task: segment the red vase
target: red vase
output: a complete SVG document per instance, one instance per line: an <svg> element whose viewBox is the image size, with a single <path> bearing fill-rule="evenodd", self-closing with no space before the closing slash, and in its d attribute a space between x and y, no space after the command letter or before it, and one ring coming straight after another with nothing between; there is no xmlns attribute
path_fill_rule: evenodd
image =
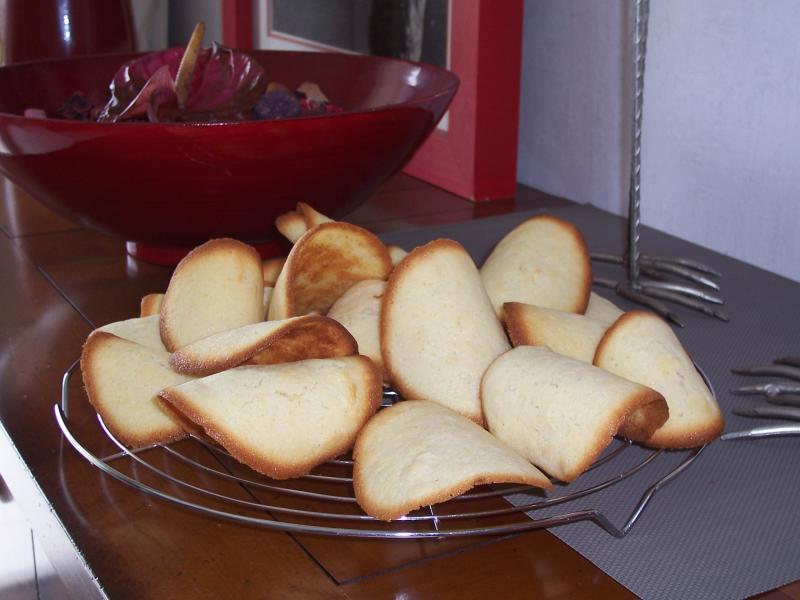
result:
<svg viewBox="0 0 800 600"><path fill-rule="evenodd" d="M3 38L6 46L6 63L12 63L45 58L135 51L136 47L132 15L129 0L6 0L6 15Z"/></svg>

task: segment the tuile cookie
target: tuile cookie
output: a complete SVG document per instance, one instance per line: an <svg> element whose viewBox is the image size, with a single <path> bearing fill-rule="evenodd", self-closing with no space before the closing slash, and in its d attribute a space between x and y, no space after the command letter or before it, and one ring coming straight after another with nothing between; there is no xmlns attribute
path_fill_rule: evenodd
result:
<svg viewBox="0 0 800 600"><path fill-rule="evenodd" d="M186 434L179 421L171 417L159 404L156 396L163 388L186 382L193 378L173 372L169 365L169 356L166 351L149 348L105 331L94 331L87 339L81 355L81 369L88 398L110 431L124 444L135 447L141 447L158 443L168 443L183 438Z"/></svg>
<svg viewBox="0 0 800 600"><path fill-rule="evenodd" d="M298 202L297 205L296 212L303 216L307 230L326 222L333 222L333 219L330 218L316 210L309 205L303 202Z"/></svg>
<svg viewBox="0 0 800 600"><path fill-rule="evenodd" d="M307 228L305 219L302 215L295 211L290 211L281 215L276 218L275 225L279 232L293 244L306 232Z"/></svg>
<svg viewBox="0 0 800 600"><path fill-rule="evenodd" d="M370 360L360 355L342 358L316 359L272 365L242 366L161 391L160 397L181 412L225 448L233 457L257 471L275 479L284 479L303 475L316 466L341 454L351 447L358 432L380 405L382 390L380 375Z"/></svg>
<svg viewBox="0 0 800 600"><path fill-rule="evenodd" d="M611 326L599 344L594 361L596 365L611 372L656 389L664 396L669 406L669 420L644 443L649 447L679 449L699 446L714 440L721 435L724 425L724 419L716 400L698 372L694 364L669 325L652 312L638 311L628 311Z"/></svg>
<svg viewBox="0 0 800 600"><path fill-rule="evenodd" d="M273 288L274 287L264 286L263 291L263 318L266 319L267 317L270 302Z"/></svg>
<svg viewBox="0 0 800 600"><path fill-rule="evenodd" d="M612 302L592 290L586 310L584 314L588 317L605 323L609 326L619 318L624 312Z"/></svg>
<svg viewBox="0 0 800 600"><path fill-rule="evenodd" d="M286 259L285 257L278 257L265 260L262 263L262 272L265 286L273 287L282 269Z"/></svg>
<svg viewBox="0 0 800 600"><path fill-rule="evenodd" d="M294 244L307 231L323 223L332 223L336 221L318 211L306 203L302 202L298 202L295 210L280 216L276 224L283 235ZM392 266L396 266L408 253L399 246L390 244L386 246ZM267 281L266 273L265 275L265 281ZM298 217L302 217L302 222Z"/></svg>
<svg viewBox="0 0 800 600"><path fill-rule="evenodd" d="M557 354L544 347L520 346L500 356L487 370L481 384L482 404L488 428L495 435L548 474L564 482L573 481L594 462L617 434L637 442L645 441L667 420L669 410L663 396L656 391L580 361Z"/></svg>
<svg viewBox="0 0 800 600"><path fill-rule="evenodd" d="M386 287L386 282L379 280L365 280L355 284L340 297L331 307L327 316L343 325L354 337L358 345L359 353L371 359L383 373L383 362L380 347L380 316L382 300Z"/></svg>
<svg viewBox="0 0 800 600"><path fill-rule="evenodd" d="M274 364L316 358L327 358L353 355L358 353L358 346L352 335L340 324L332 319L318 315L307 315L278 321L261 322L218 333L184 346L170 356L170 364L176 372L198 376L210 375L248 362L252 364Z"/></svg>
<svg viewBox="0 0 800 600"><path fill-rule="evenodd" d="M498 316L504 303L513 301L580 314L585 312L592 284L592 268L589 253L582 234L579 229L570 223L549 215L541 215L526 220L511 231L498 243L481 268L481 278Z"/></svg>
<svg viewBox="0 0 800 600"><path fill-rule="evenodd" d="M327 222L319 225L310 230L295 243L280 274L271 298L268 316L271 321L316 312L325 314L336 300L355 283L367 279L386 279L392 267L386 248L378 238L363 228L345 222Z"/></svg>
<svg viewBox="0 0 800 600"><path fill-rule="evenodd" d="M395 389L407 400L426 399L440 403L481 424L483 420L479 394L480 381L484 371L494 359L510 347L504 331L491 306L474 263L464 248L454 240L440 239L414 249L395 269L389 279L383 301L380 325L380 342L384 367Z"/></svg>
<svg viewBox="0 0 800 600"><path fill-rule="evenodd" d="M407 256L408 252L402 248L396 245L390 244L386 246L393 266L396 266Z"/></svg>
<svg viewBox="0 0 800 600"><path fill-rule="evenodd" d="M143 296L140 302L140 317L150 316L159 314L164 295L161 293L152 293Z"/></svg>
<svg viewBox="0 0 800 600"><path fill-rule="evenodd" d="M169 403L159 396L156 397L160 409L166 413L177 423L179 423L182 428L187 434L213 444L216 442L206 434L200 427L190 420L182 413L176 409Z"/></svg>
<svg viewBox="0 0 800 600"><path fill-rule="evenodd" d="M526 460L475 423L453 411L434 402L420 400L400 402L383 410L369 421L359 434L354 449L353 485L357 502L367 514L382 520L394 520L420 507L446 501L469 490L476 485L496 483L520 483L538 487L549 491L553 487L548 478Z"/></svg>
<svg viewBox="0 0 800 600"><path fill-rule="evenodd" d="M112 334L116 336L136 343L155 350L166 352L164 345L161 340L158 315L151 315L149 316L129 319L104 325L96 330Z"/></svg>
<svg viewBox="0 0 800 600"><path fill-rule="evenodd" d="M597 346L608 328L606 323L592 319L586 316L514 302L510 302L503 305L503 320L513 346L527 345L536 346L545 346L556 353L592 364Z"/></svg>
<svg viewBox="0 0 800 600"><path fill-rule="evenodd" d="M173 274L163 301L160 316L160 329L162 341L167 349L172 352L185 345L213 334L264 320L262 263L258 254L251 246L235 240L223 238L209 241L191 251L177 266Z"/></svg>

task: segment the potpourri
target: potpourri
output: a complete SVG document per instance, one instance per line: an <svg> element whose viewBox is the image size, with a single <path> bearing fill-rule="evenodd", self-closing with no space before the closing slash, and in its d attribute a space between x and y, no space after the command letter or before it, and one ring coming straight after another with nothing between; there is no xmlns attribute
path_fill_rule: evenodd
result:
<svg viewBox="0 0 800 600"><path fill-rule="evenodd" d="M261 65L249 55L215 43L209 48L199 49L203 29L199 25L187 47L177 47L151 53L127 62L120 67L109 86L110 98L104 106L93 105L83 92L74 92L54 114L47 114L39 108L28 108L24 116L42 118L47 117L104 122L212 123L293 118L342 112L342 108L329 102L316 84L307 81L293 91L278 82L269 82Z"/></svg>

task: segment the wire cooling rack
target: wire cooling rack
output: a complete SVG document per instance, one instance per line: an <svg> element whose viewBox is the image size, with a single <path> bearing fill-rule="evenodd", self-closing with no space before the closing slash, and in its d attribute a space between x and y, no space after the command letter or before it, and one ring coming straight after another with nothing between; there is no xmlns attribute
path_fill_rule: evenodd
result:
<svg viewBox="0 0 800 600"><path fill-rule="evenodd" d="M621 526L614 525L601 511L594 509L569 510L569 503L615 485L652 465L665 451L653 449L632 461L621 458L636 447L617 439L589 470L605 467L601 481L580 487L581 478L567 486L556 486L556 491L545 498L537 488L513 485L481 486L442 505L428 506L390 523L377 520L365 514L358 507L352 490L352 459L339 458L299 479L283 481L272 480L246 468L230 469L233 459L224 449L199 437L192 436L190 443L197 444L215 460L200 462L183 450L185 443L129 449L108 430L101 417L97 414L97 426L120 451L100 457L87 448L70 426L69 384L78 364L77 360L63 375L61 403L54 406L55 417L66 441L90 463L106 474L144 493L215 518L281 531L342 537L397 539L434 539L509 534L585 521L592 522L614 537L621 538L629 532L661 488L678 476L697 459L704 447L688 451L678 464L647 487L637 501L632 500L632 512ZM250 500L230 496L212 489L213 485L198 485L171 473L170 460L192 468L202 482L220 480L234 483L250 491ZM536 511L563 504L565 511L555 516L536 517ZM514 507L501 499L511 495L526 494L526 501ZM113 465L130 460L132 476ZM392 391L384 396L384 406L400 400ZM259 500L259 494L269 497L267 501ZM492 507L484 508L488 500Z"/></svg>

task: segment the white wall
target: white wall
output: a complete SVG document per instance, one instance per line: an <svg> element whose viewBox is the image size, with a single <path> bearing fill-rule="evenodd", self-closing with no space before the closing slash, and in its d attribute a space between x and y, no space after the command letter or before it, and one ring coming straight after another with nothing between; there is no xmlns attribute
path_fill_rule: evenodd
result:
<svg viewBox="0 0 800 600"><path fill-rule="evenodd" d="M167 47L168 37L168 5L162 0L135 0L130 3L132 11L137 38L137 50L142 51L156 51Z"/></svg>
<svg viewBox="0 0 800 600"><path fill-rule="evenodd" d="M651 10L644 99L642 209L644 223L800 281L800 34L800 2L793 0L752 1L748 0L653 0ZM579 202L587 202L619 214L626 213L630 133L630 2L626 0L525 0L525 14L518 179L522 182Z"/></svg>

